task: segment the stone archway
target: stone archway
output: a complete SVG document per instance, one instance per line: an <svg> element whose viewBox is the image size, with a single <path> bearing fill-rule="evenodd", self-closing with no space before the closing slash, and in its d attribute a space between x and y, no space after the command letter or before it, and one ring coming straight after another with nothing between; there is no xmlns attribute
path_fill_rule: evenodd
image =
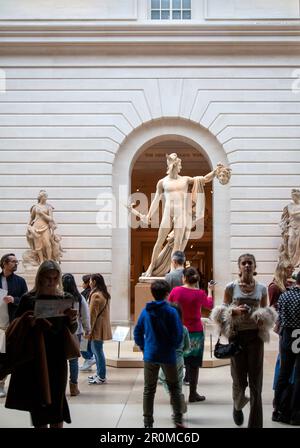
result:
<svg viewBox="0 0 300 448"><path fill-rule="evenodd" d="M212 169L219 162L228 165L226 154L218 140L210 132L199 125L184 119L162 119L149 122L134 130L125 140L120 147L115 159L113 170L113 194L119 203L127 201L130 191L132 167L141 153L156 143L168 140L179 140L189 144L205 155ZM130 281L130 228L126 225L128 212L124 207L118 206L117 224L113 230L112 247L112 318L116 321L127 321L130 317L129 301ZM230 276L230 248L229 185L222 186L214 180L213 217L213 270L215 274L215 279L218 283L216 290L217 299Z"/></svg>

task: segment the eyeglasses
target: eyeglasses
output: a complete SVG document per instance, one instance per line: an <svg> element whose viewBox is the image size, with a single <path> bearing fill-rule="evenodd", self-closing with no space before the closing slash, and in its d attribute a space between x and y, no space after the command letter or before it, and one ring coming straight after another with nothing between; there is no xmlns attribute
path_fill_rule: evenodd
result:
<svg viewBox="0 0 300 448"><path fill-rule="evenodd" d="M19 261L17 260L9 260L8 262L16 264L19 264Z"/></svg>
<svg viewBox="0 0 300 448"><path fill-rule="evenodd" d="M249 265L253 265L253 263L250 259L249 261L245 261L241 262L241 265L244 266L248 264Z"/></svg>

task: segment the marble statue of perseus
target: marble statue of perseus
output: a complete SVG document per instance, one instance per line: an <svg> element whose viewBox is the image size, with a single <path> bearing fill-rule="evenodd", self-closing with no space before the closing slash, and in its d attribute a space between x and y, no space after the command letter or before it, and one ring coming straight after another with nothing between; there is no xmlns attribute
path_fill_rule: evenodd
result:
<svg viewBox="0 0 300 448"><path fill-rule="evenodd" d="M154 198L150 206L148 214L140 216L144 223L151 223L151 219L158 208L161 200L163 199L164 203L163 213L158 232L158 237L153 249L150 265L147 270L143 275L145 277L152 277L163 276L170 270L171 257L172 253L178 250L183 251L196 224L196 232L193 236L194 240L202 237L204 230L205 197L204 188L205 184L211 181L216 176L221 184L228 184L231 174L231 169L219 163L215 169L206 175L193 177L179 175L182 168L181 160L175 152L167 156L167 175L158 181Z"/></svg>

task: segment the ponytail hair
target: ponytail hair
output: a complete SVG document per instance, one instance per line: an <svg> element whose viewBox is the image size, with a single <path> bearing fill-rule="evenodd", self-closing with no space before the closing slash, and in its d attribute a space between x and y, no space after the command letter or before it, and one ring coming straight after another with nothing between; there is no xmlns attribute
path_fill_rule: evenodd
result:
<svg viewBox="0 0 300 448"><path fill-rule="evenodd" d="M187 283L191 285L193 285L197 283L200 279L198 273L195 268L191 267L190 267L183 270L183 276L184 276Z"/></svg>

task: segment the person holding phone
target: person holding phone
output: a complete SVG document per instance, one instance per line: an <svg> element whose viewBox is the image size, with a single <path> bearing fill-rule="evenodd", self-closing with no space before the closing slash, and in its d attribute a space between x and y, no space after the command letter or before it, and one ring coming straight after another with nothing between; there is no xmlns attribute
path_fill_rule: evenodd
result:
<svg viewBox="0 0 300 448"><path fill-rule="evenodd" d="M204 335L203 326L201 320L201 310L202 306L209 309L213 308L213 296L212 298L213 285L208 284L209 295L207 296L205 291L198 288L199 277L195 268L191 267L183 270L183 286L176 287L170 292L169 301L178 303L181 308L183 317L183 323L187 328L189 332L189 336L191 343L191 349L184 353L184 361L186 369L186 377L188 378L190 390L189 397L189 402L198 402L203 401L207 398L203 395L198 394L197 389L199 373L199 369L202 365L204 346Z"/></svg>
<svg viewBox="0 0 300 448"><path fill-rule="evenodd" d="M16 318L28 317L31 327L38 332L32 334L31 340L34 345L33 355L39 350L43 353L43 364L37 364L40 358L34 357L13 369L5 405L8 408L26 410L30 412L33 425L37 428L47 428L49 424L51 428L63 428L63 422L71 423L70 413L65 394L68 373L66 339L68 335L74 334L77 328L77 311L72 308L66 309L62 317L37 318L33 315L36 300L52 300L75 299L69 294L63 292L61 271L58 263L52 260L46 260L40 266L37 272L34 289L22 296L16 314ZM47 390L42 387L47 384ZM37 333L40 337L34 337ZM24 341L18 341L19 345ZM78 346L78 357L80 355Z"/></svg>
<svg viewBox="0 0 300 448"><path fill-rule="evenodd" d="M231 374L233 382L232 391L234 405L233 410L233 418L236 425L241 426L244 420L243 409L249 400L244 394L249 382L250 393L250 411L248 427L263 427L262 392L264 349L264 342L269 341L269 332L276 321L276 312L271 308L267 306L267 287L253 279L256 274L256 261L254 255L246 253L241 255L238 260L239 279L226 285L223 305L215 307L210 317L219 325L221 333L228 337L229 341L236 340L243 349L231 359Z"/></svg>

